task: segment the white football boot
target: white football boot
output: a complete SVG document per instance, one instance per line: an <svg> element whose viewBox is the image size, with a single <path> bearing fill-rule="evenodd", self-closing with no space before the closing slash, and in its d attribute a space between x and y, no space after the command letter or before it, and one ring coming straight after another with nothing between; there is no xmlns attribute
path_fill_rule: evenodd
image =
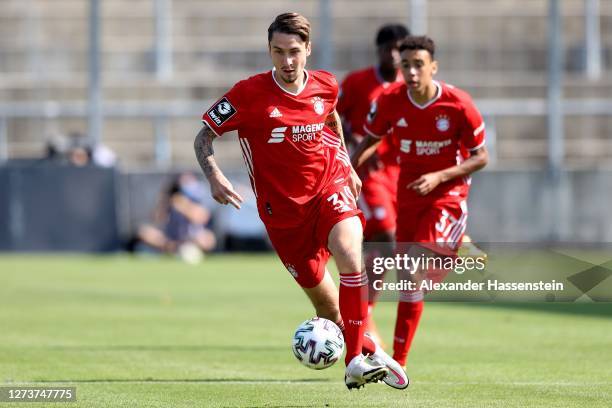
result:
<svg viewBox="0 0 612 408"><path fill-rule="evenodd" d="M409 383L409 379L401 365L390 356L375 342L376 350L374 354L368 356L367 359L378 366L382 365L386 367L388 371L387 375L381 380L390 387L398 389L404 389L408 387ZM367 332L365 335L372 339L372 338Z"/></svg>
<svg viewBox="0 0 612 408"><path fill-rule="evenodd" d="M377 382L383 379L388 373L387 367L383 364L371 360L360 354L351 360L346 368L345 375L345 383L348 389L359 388L364 386L366 383Z"/></svg>

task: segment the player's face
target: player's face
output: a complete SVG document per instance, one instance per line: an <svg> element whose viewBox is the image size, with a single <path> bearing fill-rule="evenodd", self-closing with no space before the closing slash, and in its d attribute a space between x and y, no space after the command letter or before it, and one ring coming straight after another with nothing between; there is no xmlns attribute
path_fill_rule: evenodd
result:
<svg viewBox="0 0 612 408"><path fill-rule="evenodd" d="M311 51L310 42L306 43L297 35L275 32L269 44L269 49L273 64L280 79L284 82L290 84L302 79L304 69L307 59Z"/></svg>
<svg viewBox="0 0 612 408"><path fill-rule="evenodd" d="M427 50L404 50L401 54L401 70L409 89L417 91L424 91L431 84L433 77L437 72L437 62L433 60L430 54Z"/></svg>
<svg viewBox="0 0 612 408"><path fill-rule="evenodd" d="M380 66L384 69L390 70L399 68L401 59L399 51L399 46L402 41L390 41L381 45L377 48L379 63Z"/></svg>

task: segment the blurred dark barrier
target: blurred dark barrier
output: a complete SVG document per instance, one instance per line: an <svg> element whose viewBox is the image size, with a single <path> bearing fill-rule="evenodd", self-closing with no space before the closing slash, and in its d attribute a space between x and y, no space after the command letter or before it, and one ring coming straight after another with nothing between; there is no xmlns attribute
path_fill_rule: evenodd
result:
<svg viewBox="0 0 612 408"><path fill-rule="evenodd" d="M33 161L9 164L0 168L0 250L33 251L80 251L89 252L112 251L118 249L120 245L117 224L117 213L116 172L112 169L92 167L74 167Z"/></svg>
<svg viewBox="0 0 612 408"><path fill-rule="evenodd" d="M139 225L151 221L153 211L161 192L177 173L173 171L136 171L127 172L95 167L73 167L36 160L19 160L0 167L0 250L35 251L75 251L96 252L118 250L133 237ZM562 172L559 182L554 182L544 170L490 170L474 174L469 204L468 232L476 242L518 242L542 245L558 242L595 245L612 242L612 219L609 215L609 208L612 201L612 170L575 170ZM213 212L213 228L222 249L245 250L244 245L251 249L248 239L265 237L265 231L252 232L247 223L258 218L245 172L227 173L235 187L241 187L241 194L246 198L248 194L253 205L244 204L241 211L217 205L206 191L203 204ZM247 232L247 243L228 240L238 230Z"/></svg>

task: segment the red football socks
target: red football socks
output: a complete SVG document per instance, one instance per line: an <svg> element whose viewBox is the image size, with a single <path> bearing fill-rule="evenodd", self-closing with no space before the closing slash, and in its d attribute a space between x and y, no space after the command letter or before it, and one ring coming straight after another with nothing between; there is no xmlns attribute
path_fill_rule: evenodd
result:
<svg viewBox="0 0 612 408"><path fill-rule="evenodd" d="M414 292L402 292L400 296L400 300L398 304L393 347L394 352L393 357L400 365L405 366L410 347L418 326L423 309L424 304L422 291L416 291Z"/></svg>
<svg viewBox="0 0 612 408"><path fill-rule="evenodd" d="M362 353L362 348L364 344L365 323L366 323L368 303L367 298L367 278L365 273L357 272L350 274L340 274L340 278L339 301L340 311L345 328L344 333L346 346L347 347L345 361L347 365L356 356ZM367 344L371 346L371 342Z"/></svg>
<svg viewBox="0 0 612 408"><path fill-rule="evenodd" d="M362 354L366 355L370 355L374 353L376 349L376 345L373 340L368 337L364 335L362 341ZM341 320L338 322L336 322L337 326L341 329L344 337L346 335L345 331L345 327L343 321Z"/></svg>

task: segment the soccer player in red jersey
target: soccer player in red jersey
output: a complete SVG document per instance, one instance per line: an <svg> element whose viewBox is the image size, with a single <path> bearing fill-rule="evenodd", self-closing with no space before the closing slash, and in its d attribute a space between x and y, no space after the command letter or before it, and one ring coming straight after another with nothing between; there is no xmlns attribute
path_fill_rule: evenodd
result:
<svg viewBox="0 0 612 408"><path fill-rule="evenodd" d="M438 67L435 57L435 44L431 38L412 36L403 41L400 47L401 68L406 84L385 91L373 104L364 128L368 135L354 152L353 162L357 167L366 160L383 138L390 134L399 147L400 161L400 172L398 186L398 212L396 238L397 243L415 242L433 244L426 246L437 253L446 255L450 252L455 252L464 235L467 219L467 202L471 174L485 167L488 161L483 120L471 97L464 91L433 79ZM394 336L394 359L404 366L423 308L423 293L419 291L401 292Z"/></svg>
<svg viewBox="0 0 612 408"><path fill-rule="evenodd" d="M272 243L285 267L303 289L315 308L317 315L336 322L344 332L347 347L345 381L349 389L362 387L365 383L381 380L395 388L406 388L408 380L400 366L368 337L364 335L364 321L367 311L367 279L362 269L361 249L363 226L362 216L354 201L362 187L344 147L340 119L336 111L338 85L333 75L327 72L306 70L305 65L311 51L310 25L307 19L295 12L278 15L268 30L268 43L273 69L237 83L203 115L204 126L197 136L194 145L198 161L209 182L213 198L221 204L231 204L239 209L242 199L215 163L212 140L229 131L236 130L257 203L260 217L265 225ZM340 287L338 291L326 267L330 255L334 256L340 275Z"/></svg>
<svg viewBox="0 0 612 408"><path fill-rule="evenodd" d="M383 26L378 30L375 41L377 48L378 61L377 65L349 73L341 85L337 110L343 119L345 140L354 147L364 138L363 127L372 102L386 89L395 84L404 83L400 68L399 43L411 33L403 24L389 24ZM378 147L375 156L369 160L370 165L359 168L359 175L363 183L359 203L366 219L364 234L364 241L391 243L394 239L396 215L396 194L399 171L397 160L397 149L392 146L390 138L385 138ZM366 328L380 344L380 337L370 315L376 299L376 292L370 288L368 314ZM365 257L378 255L365 253ZM367 271L370 279L372 279L371 271Z"/></svg>

